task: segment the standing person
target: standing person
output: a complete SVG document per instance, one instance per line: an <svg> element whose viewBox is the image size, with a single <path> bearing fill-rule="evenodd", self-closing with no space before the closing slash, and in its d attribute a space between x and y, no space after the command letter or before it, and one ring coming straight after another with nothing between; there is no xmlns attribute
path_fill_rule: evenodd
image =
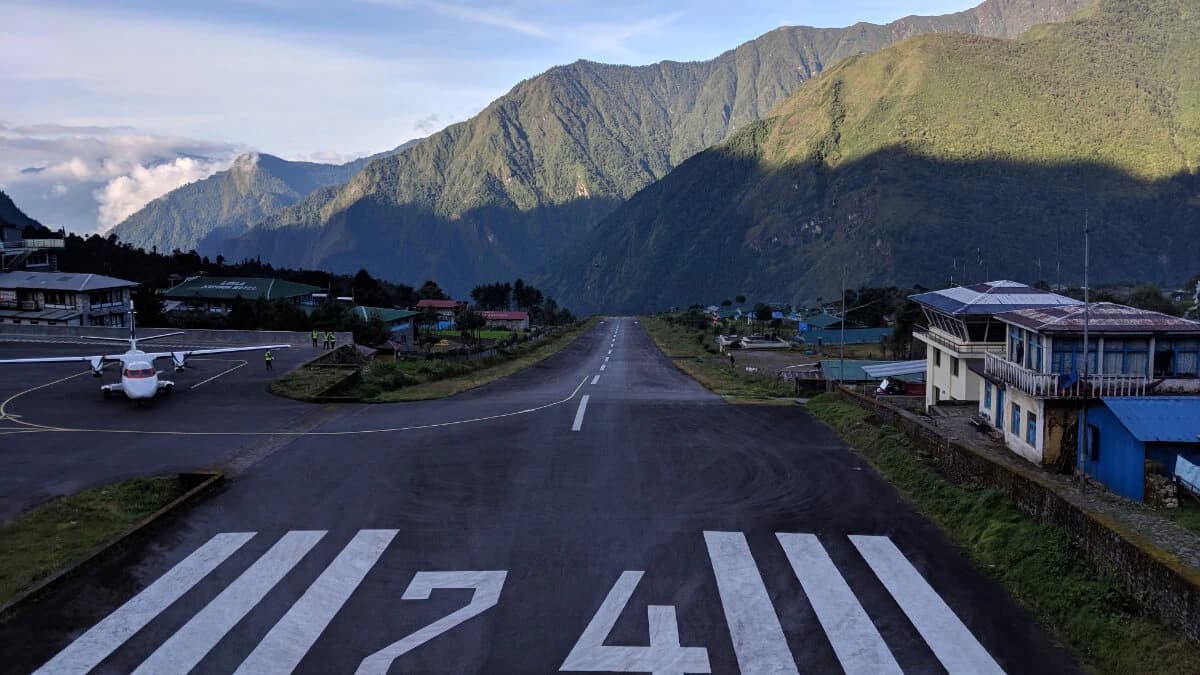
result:
<svg viewBox="0 0 1200 675"><path fill-rule="evenodd" d="M731 368L735 366L735 359L734 355L731 350L729 354L729 360Z"/></svg>
<svg viewBox="0 0 1200 675"><path fill-rule="evenodd" d="M336 336L333 331L329 331L326 336L328 344L328 348L333 351L336 347Z"/></svg>
<svg viewBox="0 0 1200 675"><path fill-rule="evenodd" d="M312 346L313 348L317 348L320 335L320 331L314 327L311 332Z"/></svg>
<svg viewBox="0 0 1200 675"><path fill-rule="evenodd" d="M265 350L264 355L265 367L266 371L273 371L273 362L274 358L272 352L269 350Z"/></svg>

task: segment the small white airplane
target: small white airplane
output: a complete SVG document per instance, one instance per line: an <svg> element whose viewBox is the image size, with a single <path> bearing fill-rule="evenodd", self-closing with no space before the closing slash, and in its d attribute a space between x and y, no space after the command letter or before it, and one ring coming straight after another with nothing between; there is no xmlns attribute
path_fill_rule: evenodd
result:
<svg viewBox="0 0 1200 675"><path fill-rule="evenodd" d="M156 370L153 364L155 360L170 357L176 372L183 372L187 358L194 356L265 350L288 349L290 345L282 344L156 352L147 352L140 350L137 343L184 334L180 331L140 338L136 337L135 313L131 305L129 312L130 334L128 338L82 336L86 339L121 342L129 342L129 351L118 354L83 356L46 357L0 360L0 364L18 364L84 362L89 363L94 377L101 377L103 369L107 363L121 363L121 382L102 385L100 389L107 400L115 393L122 393L129 399L140 405L142 400L151 399L161 391L165 395L170 395L175 385L173 381L158 378L161 371Z"/></svg>

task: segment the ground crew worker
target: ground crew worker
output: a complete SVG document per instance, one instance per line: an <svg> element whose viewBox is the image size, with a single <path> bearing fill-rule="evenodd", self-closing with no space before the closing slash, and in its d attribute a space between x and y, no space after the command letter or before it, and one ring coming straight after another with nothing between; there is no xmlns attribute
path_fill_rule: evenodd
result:
<svg viewBox="0 0 1200 675"><path fill-rule="evenodd" d="M273 360L274 358L272 353L269 349L264 352L265 367L267 371L273 371Z"/></svg>
<svg viewBox="0 0 1200 675"><path fill-rule="evenodd" d="M336 348L336 336L333 331L329 331L326 335L326 339L329 349L332 350Z"/></svg>
<svg viewBox="0 0 1200 675"><path fill-rule="evenodd" d="M320 335L320 331L314 328L311 332L312 346L313 348L317 348Z"/></svg>

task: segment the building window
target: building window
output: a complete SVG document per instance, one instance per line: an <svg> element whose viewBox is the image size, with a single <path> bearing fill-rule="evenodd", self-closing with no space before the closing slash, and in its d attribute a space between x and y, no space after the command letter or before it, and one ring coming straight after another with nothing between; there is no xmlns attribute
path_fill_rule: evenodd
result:
<svg viewBox="0 0 1200 675"><path fill-rule="evenodd" d="M1191 377L1200 376L1200 340L1194 339L1168 339L1156 339L1156 352L1154 362L1154 377Z"/></svg>
<svg viewBox="0 0 1200 675"><path fill-rule="evenodd" d="M1014 435L1019 436L1021 413L1021 409L1019 405L1014 402L1011 407L1011 424L1010 429Z"/></svg>
<svg viewBox="0 0 1200 675"><path fill-rule="evenodd" d="M984 394L984 408L990 411L992 403L992 387L991 383L985 381Z"/></svg>
<svg viewBox="0 0 1200 675"><path fill-rule="evenodd" d="M951 368L952 376L959 376L959 359L956 357L951 357Z"/></svg>
<svg viewBox="0 0 1200 675"><path fill-rule="evenodd" d="M941 351L935 347L933 350L933 354L935 367L941 367Z"/></svg>
<svg viewBox="0 0 1200 675"><path fill-rule="evenodd" d="M1030 445L1036 447L1037 429L1037 416L1034 412L1030 411L1027 415L1026 442Z"/></svg>

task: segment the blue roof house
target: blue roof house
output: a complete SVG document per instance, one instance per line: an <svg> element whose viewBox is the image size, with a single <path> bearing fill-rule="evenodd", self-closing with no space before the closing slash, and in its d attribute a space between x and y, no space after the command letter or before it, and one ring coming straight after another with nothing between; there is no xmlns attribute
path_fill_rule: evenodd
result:
<svg viewBox="0 0 1200 675"><path fill-rule="evenodd" d="M1088 474L1122 496L1139 501L1144 499L1145 460L1153 460L1162 464L1170 478L1178 476L1195 486L1196 467L1200 465L1200 397L1147 396L1143 397L1106 397L1088 409L1088 432L1085 438L1085 461Z"/></svg>

